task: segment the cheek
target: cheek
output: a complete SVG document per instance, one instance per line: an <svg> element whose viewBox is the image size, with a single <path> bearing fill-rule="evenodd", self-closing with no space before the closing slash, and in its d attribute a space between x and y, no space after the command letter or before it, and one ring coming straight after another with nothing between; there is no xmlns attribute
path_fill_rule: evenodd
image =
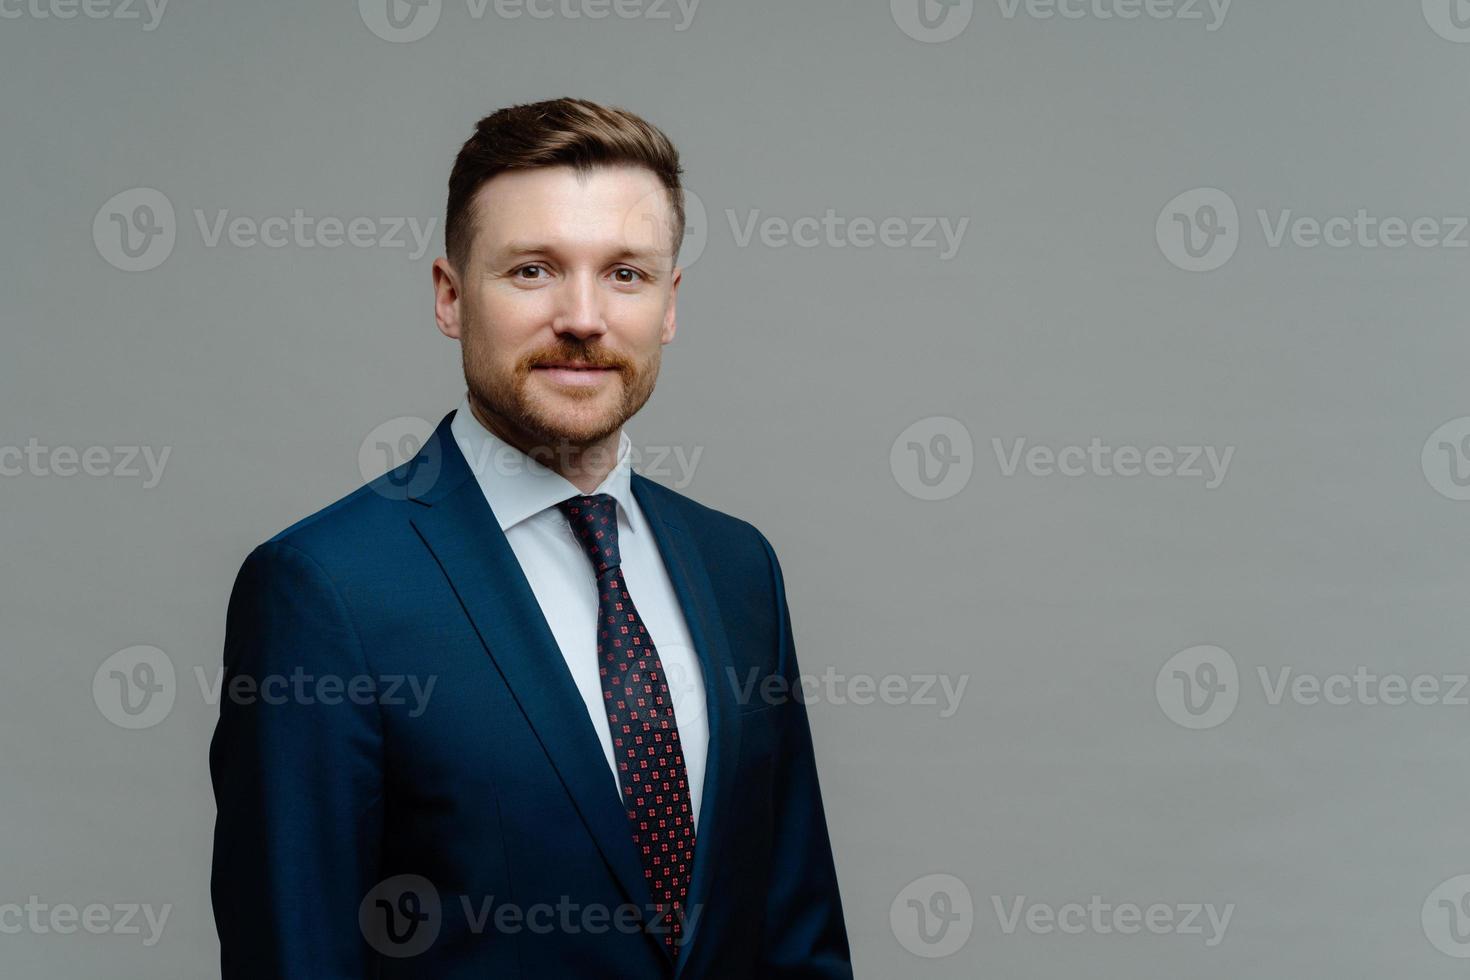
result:
<svg viewBox="0 0 1470 980"><path fill-rule="evenodd" d="M503 291L491 288L475 296L473 317L477 330L482 336L508 340L533 333L547 319L551 307L546 291L508 290Z"/></svg>
<svg viewBox="0 0 1470 980"><path fill-rule="evenodd" d="M614 327L631 341L640 345L657 344L662 331L667 302L664 296L650 293L645 295L625 296L610 304L606 314L610 326Z"/></svg>

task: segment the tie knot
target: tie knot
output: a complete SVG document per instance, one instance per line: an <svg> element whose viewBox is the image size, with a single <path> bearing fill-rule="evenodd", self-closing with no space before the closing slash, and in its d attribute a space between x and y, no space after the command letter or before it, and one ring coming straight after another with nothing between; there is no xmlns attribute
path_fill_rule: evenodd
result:
<svg viewBox="0 0 1470 980"><path fill-rule="evenodd" d="M576 496L560 502L557 506L567 518L573 533L586 552L598 577L620 565L616 515L616 501L610 494L603 494Z"/></svg>

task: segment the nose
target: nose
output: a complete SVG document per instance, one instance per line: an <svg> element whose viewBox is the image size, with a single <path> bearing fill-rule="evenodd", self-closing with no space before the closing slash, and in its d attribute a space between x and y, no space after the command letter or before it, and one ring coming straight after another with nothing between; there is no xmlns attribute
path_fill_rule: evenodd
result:
<svg viewBox="0 0 1470 980"><path fill-rule="evenodd" d="M584 339L594 337L607 332L596 276L591 272L569 275L558 291L552 327L559 334L570 334Z"/></svg>

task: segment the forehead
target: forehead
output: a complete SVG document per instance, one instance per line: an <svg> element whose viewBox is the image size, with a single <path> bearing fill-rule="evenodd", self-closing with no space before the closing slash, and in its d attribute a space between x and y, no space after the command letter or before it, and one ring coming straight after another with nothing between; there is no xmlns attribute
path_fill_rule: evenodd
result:
<svg viewBox="0 0 1470 980"><path fill-rule="evenodd" d="M669 194L652 170L631 166L597 167L579 175L570 165L501 172L481 186L473 200L476 253L487 257L508 246L532 243L563 249L621 249L672 252L673 210Z"/></svg>

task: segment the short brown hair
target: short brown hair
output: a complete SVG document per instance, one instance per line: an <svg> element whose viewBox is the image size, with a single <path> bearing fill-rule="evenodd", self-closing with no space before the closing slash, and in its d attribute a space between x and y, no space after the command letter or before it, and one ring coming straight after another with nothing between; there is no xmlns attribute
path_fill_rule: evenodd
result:
<svg viewBox="0 0 1470 980"><path fill-rule="evenodd" d="M472 204L476 192L493 177L503 171L569 165L581 176L598 166L631 165L650 169L668 191L674 215L673 240L675 261L684 235L685 213L678 150L661 130L627 110L576 98L557 99L503 108L480 120L472 137L464 143L456 159L449 179L445 226L446 253L453 266L463 270L476 229Z"/></svg>

